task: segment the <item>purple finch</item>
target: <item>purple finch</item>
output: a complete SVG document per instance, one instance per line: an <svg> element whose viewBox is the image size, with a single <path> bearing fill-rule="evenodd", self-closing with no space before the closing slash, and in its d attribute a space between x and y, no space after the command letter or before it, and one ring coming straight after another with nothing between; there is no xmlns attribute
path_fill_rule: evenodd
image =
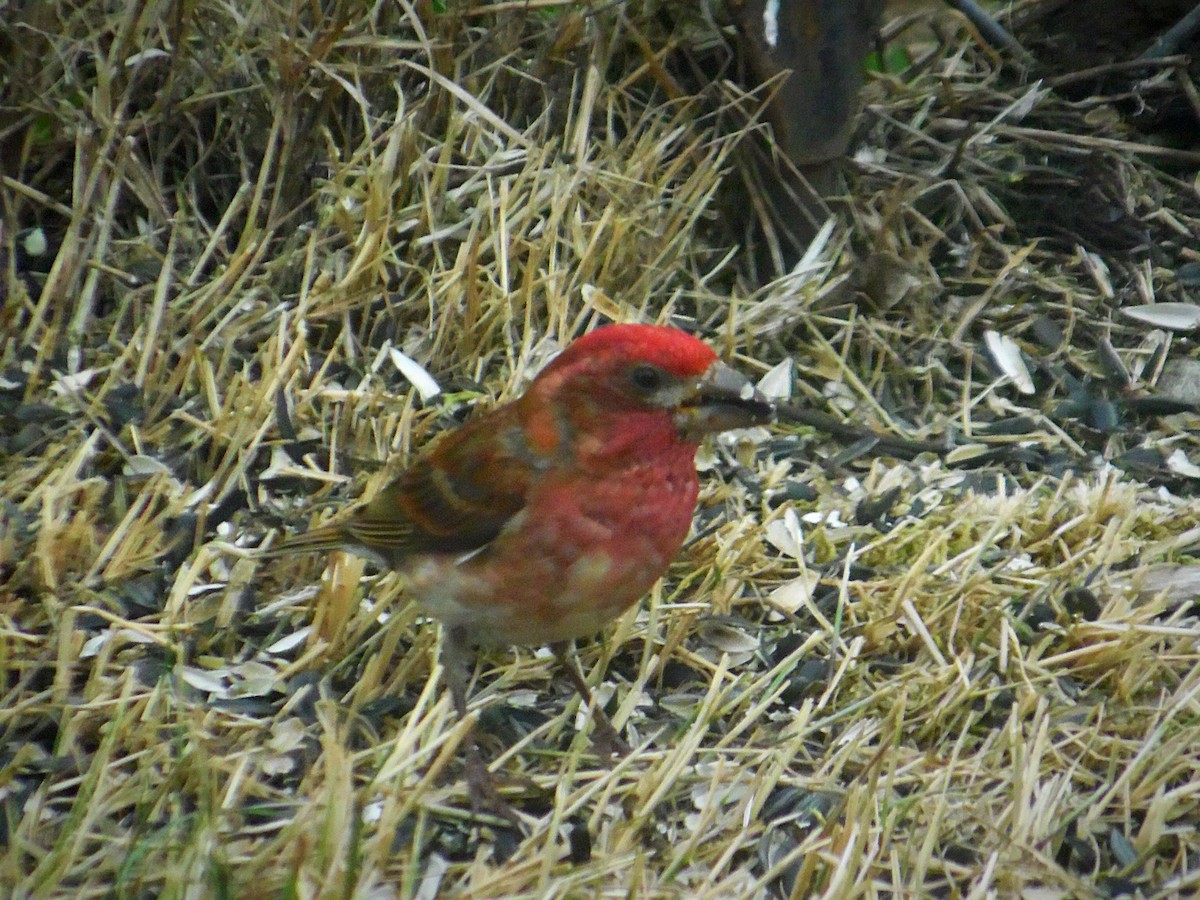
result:
<svg viewBox="0 0 1200 900"><path fill-rule="evenodd" d="M342 519L284 541L270 553L343 548L407 573L409 592L422 611L444 623L443 660L457 712L466 715L465 664L474 645L553 645L578 691L590 702L582 676L564 655L567 641L594 633L637 601L665 571L689 532L699 487L694 457L704 434L766 422L772 407L702 342L674 328L630 324L601 327L572 343L536 377L521 397L474 419L446 436L371 500ZM601 738L620 743L606 719L596 715Z"/></svg>

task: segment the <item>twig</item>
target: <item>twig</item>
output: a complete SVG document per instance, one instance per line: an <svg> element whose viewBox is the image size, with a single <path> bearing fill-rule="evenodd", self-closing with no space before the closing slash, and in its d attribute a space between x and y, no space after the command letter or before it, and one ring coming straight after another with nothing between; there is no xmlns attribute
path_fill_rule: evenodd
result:
<svg viewBox="0 0 1200 900"><path fill-rule="evenodd" d="M1172 55L1178 52L1186 42L1200 30L1200 3L1192 11L1186 14L1171 28L1156 40L1146 52L1142 54L1142 59L1154 59Z"/></svg>
<svg viewBox="0 0 1200 900"><path fill-rule="evenodd" d="M978 31L983 39L993 46L1002 47L1008 50L1024 63L1033 63L1033 57L1009 31L1002 26L973 0L946 0L950 5L959 10Z"/></svg>
<svg viewBox="0 0 1200 900"><path fill-rule="evenodd" d="M1067 73L1045 80L1049 87L1056 88L1081 82L1096 80L1110 74L1152 68L1163 68L1187 63L1188 57L1184 55L1176 55L1151 59L1143 57L1131 60L1124 60Z"/></svg>
<svg viewBox="0 0 1200 900"><path fill-rule="evenodd" d="M904 458L911 458L926 452L944 454L952 445L947 442L936 442L902 438L879 433L868 428L845 423L828 414L789 404L777 404L776 409L778 417L785 422L807 425L838 439L850 441L873 440L877 448Z"/></svg>
<svg viewBox="0 0 1200 900"><path fill-rule="evenodd" d="M1165 158L1188 164L1200 164L1200 152L1083 134L1074 134L1044 129L1004 125L1000 125L991 130L993 134L1033 141L1043 141L1062 146L1073 146L1089 150L1102 149ZM956 134L964 130L975 127L973 123L958 118L940 117L929 122L930 128L944 128Z"/></svg>
<svg viewBox="0 0 1200 900"><path fill-rule="evenodd" d="M1187 98L1197 122L1200 122L1200 95L1195 84L1192 80L1188 71L1186 64L1180 64L1176 72L1177 77L1185 95Z"/></svg>

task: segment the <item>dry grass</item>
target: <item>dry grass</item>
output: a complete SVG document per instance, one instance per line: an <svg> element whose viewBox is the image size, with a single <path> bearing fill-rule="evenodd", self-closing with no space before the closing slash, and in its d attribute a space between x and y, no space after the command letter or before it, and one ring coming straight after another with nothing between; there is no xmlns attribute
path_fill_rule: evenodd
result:
<svg viewBox="0 0 1200 900"><path fill-rule="evenodd" d="M1200 883L1200 680L1194 406L1154 407L1159 372L1196 354L1190 336L1151 331L1114 312L1129 303L1187 299L1177 267L1197 257L1196 151L1148 145L1099 102L1074 104L1012 80L961 34L935 45L907 77L871 85L863 145L834 229L795 272L758 289L730 221L754 104L724 80L697 88L671 47L693 45L709 26L674 7L428 4L110 3L27 4L0 32L3 251L0 365L0 881L17 897L162 896L1004 896L1189 895ZM244 549L380 485L408 452L476 405L512 394L559 345L599 320L670 318L695 328L749 372L794 360L794 398L884 431L954 445L901 463L787 425L709 450L696 533L662 587L581 655L637 751L611 767L591 753L585 717L543 653L496 654L480 666L475 700L506 790L525 818L527 834L471 822L457 752L464 734L430 670L438 633L405 608L394 581L351 560L255 561ZM995 379L981 336L989 328L1016 339L1033 362L1036 395ZM448 392L424 405L392 362L395 348L427 365ZM53 263L38 273L17 257L18 231L38 224L50 238Z"/></svg>

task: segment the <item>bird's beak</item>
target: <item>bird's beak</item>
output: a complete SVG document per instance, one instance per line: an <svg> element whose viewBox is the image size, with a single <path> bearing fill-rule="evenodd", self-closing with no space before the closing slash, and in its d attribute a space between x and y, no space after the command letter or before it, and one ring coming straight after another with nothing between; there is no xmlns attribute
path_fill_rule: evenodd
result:
<svg viewBox="0 0 1200 900"><path fill-rule="evenodd" d="M768 423L774 416L774 407L742 374L719 361L714 363L683 399L676 415L676 421L682 431L695 436Z"/></svg>

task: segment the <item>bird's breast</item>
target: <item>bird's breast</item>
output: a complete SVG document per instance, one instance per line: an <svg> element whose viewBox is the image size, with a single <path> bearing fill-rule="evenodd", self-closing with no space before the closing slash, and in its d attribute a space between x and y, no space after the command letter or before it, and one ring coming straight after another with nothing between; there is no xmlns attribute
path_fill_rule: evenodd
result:
<svg viewBox="0 0 1200 900"><path fill-rule="evenodd" d="M440 557L424 562L412 572L413 595L426 613L450 625L464 627L476 643L539 645L593 634L635 602L662 576L688 534L699 486L690 453L682 465L637 465L600 480L574 472L557 473L537 484L524 508L484 550L467 558Z"/></svg>

